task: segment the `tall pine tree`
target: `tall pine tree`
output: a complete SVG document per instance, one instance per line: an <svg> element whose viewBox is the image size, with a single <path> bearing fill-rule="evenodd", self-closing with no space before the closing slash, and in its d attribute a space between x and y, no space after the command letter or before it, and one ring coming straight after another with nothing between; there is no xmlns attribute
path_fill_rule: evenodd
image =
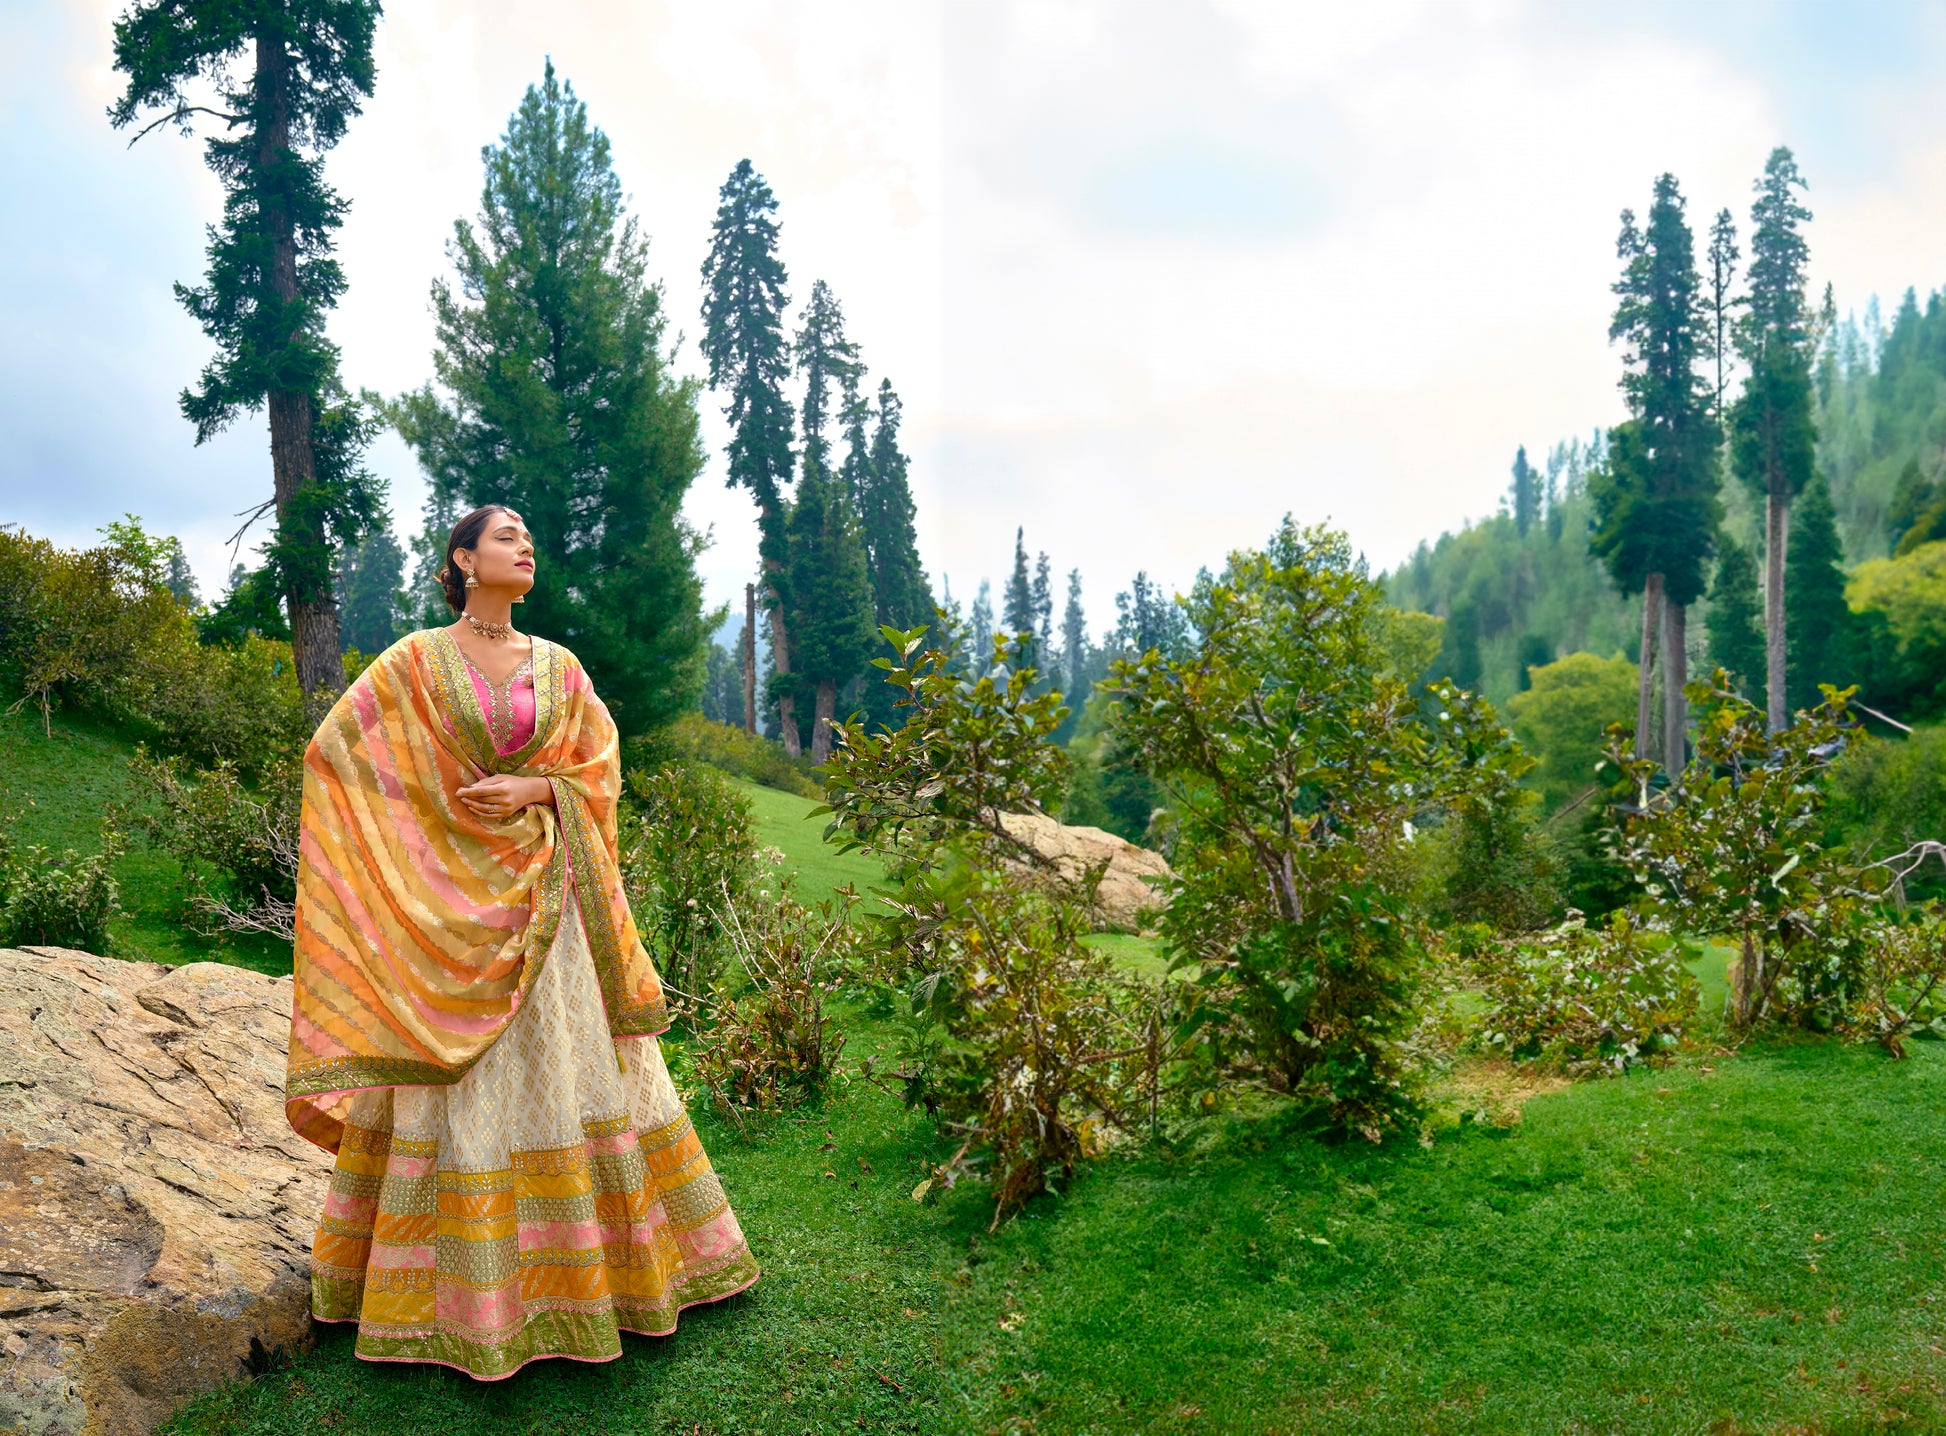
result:
<svg viewBox="0 0 1946 1436"><path fill-rule="evenodd" d="M565 643L579 655L625 734L647 733L693 707L702 682L705 638L693 535L680 518L684 496L703 465L695 383L671 375L660 289L646 278L646 243L625 210L607 139L548 62L541 84L529 87L499 144L482 149L485 177L478 223L456 222L452 250L459 284L434 283L438 382L400 400L391 412L433 484L466 506L503 503L522 515L536 542L536 582L522 611L523 625Z"/></svg>
<svg viewBox="0 0 1946 1436"><path fill-rule="evenodd" d="M822 466L808 463L802 473L790 522L788 560L795 677L810 688L813 700L812 757L819 764L828 759L837 694L865 665L875 646L871 590L864 549L841 483Z"/></svg>
<svg viewBox="0 0 1946 1436"><path fill-rule="evenodd" d="M1812 477L1816 439L1812 405L1810 319L1804 290L1808 248L1800 229L1812 216L1797 196L1805 186L1790 149L1780 146L1770 154L1753 203L1746 308L1737 326L1736 344L1747 368L1743 388L1730 414L1732 464L1739 478L1765 500L1765 590L1767 718L1774 732L1788 723L1786 569L1790 506Z"/></svg>
<svg viewBox="0 0 1946 1436"><path fill-rule="evenodd" d="M108 114L118 129L161 109L135 139L168 122L191 134L194 115L210 115L226 126L205 144L207 162L226 192L222 222L211 228L206 281L201 287L177 286L175 294L218 347L196 387L183 393L180 405L202 444L246 412L268 409L273 497L257 511L275 510L277 525L269 550L270 576L287 607L296 675L309 706L319 714L343 682L334 583L339 551L376 522L384 494L357 459L372 430L338 380L338 351L325 335L325 318L346 286L330 248L347 205L324 181L322 155L338 142L374 86L373 37L381 6L374 0L230 0L221 4L142 0L114 23L114 60L129 83ZM191 87L214 81L222 109L192 102Z"/></svg>
<svg viewBox="0 0 1946 1436"><path fill-rule="evenodd" d="M1087 671L1089 653L1081 574L1078 568L1069 572L1061 630L1062 648L1062 683L1069 708L1078 714L1085 705L1089 687Z"/></svg>
<svg viewBox="0 0 1946 1436"><path fill-rule="evenodd" d="M860 531L870 574L876 624L906 630L935 623L933 596L917 550L915 505L910 490L908 461L898 442L902 416L901 403L889 380L882 380L878 390L869 453L854 477ZM895 707L898 696L878 670L866 669L863 704L870 722L888 727L901 722L905 714Z"/></svg>
<svg viewBox="0 0 1946 1436"><path fill-rule="evenodd" d="M1512 513L1518 534L1524 538L1541 513L1542 493L1541 474L1530 465L1523 445L1517 451L1511 471L1512 481L1510 492Z"/></svg>
<svg viewBox="0 0 1946 1436"><path fill-rule="evenodd" d="M1756 563L1750 551L1726 534L1719 537L1717 565L1709 594L1707 637L1711 663L1727 671L1736 690L1748 696L1757 692L1762 683L1765 661Z"/></svg>
<svg viewBox="0 0 1946 1436"><path fill-rule="evenodd" d="M1024 636L1024 643L1018 652L1017 667L1039 667L1036 637L1038 628L1036 604L1028 558L1024 543L1024 528L1017 528L1016 547L1012 568L1003 594L1001 614L1004 630L1010 637Z"/></svg>
<svg viewBox="0 0 1946 1436"><path fill-rule="evenodd" d="M400 636L405 627L406 607L404 588L405 554L388 524L375 528L356 546L347 550L340 574L338 600L341 617L341 641L347 650L356 650L368 656L380 653Z"/></svg>
<svg viewBox="0 0 1946 1436"><path fill-rule="evenodd" d="M1708 252L1709 357L1714 361L1715 376L1713 413L1720 427L1728 423L1724 408L1730 351L1733 299L1732 292L1740 254L1733 215L1727 208L1719 211L1712 224Z"/></svg>
<svg viewBox="0 0 1946 1436"><path fill-rule="evenodd" d="M1787 560L1788 700L1792 712L1816 705L1819 683L1842 685L1852 681L1852 616L1846 602L1843 554L1828 488L1820 478L1807 486L1793 507Z"/></svg>
<svg viewBox="0 0 1946 1436"><path fill-rule="evenodd" d="M729 486L747 488L758 507L760 560L764 583L763 601L771 627L771 673L786 751L797 757L800 745L791 680L791 644L785 607L784 570L788 555L788 495L793 475L793 409L784 391L793 360L782 320L787 304L787 273L779 255L775 196L747 158L739 162L721 188L710 250L702 269L705 293L701 342L711 388L723 393L732 435L726 448Z"/></svg>
<svg viewBox="0 0 1946 1436"><path fill-rule="evenodd" d="M1596 497L1599 526L1593 543L1618 577L1639 575L1645 601L1637 743L1642 752L1654 751L1648 737L1650 674L1660 619L1665 705L1661 752L1672 768L1685 761L1686 608L1702 595L1718 517L1718 429L1711 413L1710 390L1699 368L1706 347L1692 239L1676 178L1666 173L1657 179L1646 223L1639 229L1626 210L1617 250L1625 268L1614 289L1619 300L1609 335L1626 343L1623 388L1635 425L1628 448L1611 453L1610 473Z"/></svg>

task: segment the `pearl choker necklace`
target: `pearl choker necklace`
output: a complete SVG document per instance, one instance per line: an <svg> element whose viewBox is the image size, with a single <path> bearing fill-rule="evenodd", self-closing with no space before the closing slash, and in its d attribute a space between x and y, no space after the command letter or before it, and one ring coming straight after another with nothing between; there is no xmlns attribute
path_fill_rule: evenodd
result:
<svg viewBox="0 0 1946 1436"><path fill-rule="evenodd" d="M481 637L495 640L507 638L513 633L513 626L511 622L495 622L483 620L469 613L462 615L473 631Z"/></svg>

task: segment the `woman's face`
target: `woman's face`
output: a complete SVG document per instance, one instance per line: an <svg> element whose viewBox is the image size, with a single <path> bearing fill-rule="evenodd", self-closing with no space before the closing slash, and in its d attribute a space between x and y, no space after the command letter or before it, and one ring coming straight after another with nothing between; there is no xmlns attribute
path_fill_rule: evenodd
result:
<svg viewBox="0 0 1946 1436"><path fill-rule="evenodd" d="M477 578L480 588L501 590L515 594L524 594L533 587L535 568L534 544L531 536L518 514L502 509L491 516L474 549L457 549L454 554Z"/></svg>

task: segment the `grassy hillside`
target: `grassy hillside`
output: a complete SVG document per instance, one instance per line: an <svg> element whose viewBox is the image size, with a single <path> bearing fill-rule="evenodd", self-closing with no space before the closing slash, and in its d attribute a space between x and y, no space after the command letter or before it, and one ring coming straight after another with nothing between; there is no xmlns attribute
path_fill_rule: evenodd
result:
<svg viewBox="0 0 1946 1436"><path fill-rule="evenodd" d="M16 844L91 853L99 849L102 816L114 810L131 811L140 805L129 781L125 762L134 748L116 736L57 717L46 735L37 714L0 711L0 825ZM127 916L112 925L113 956L175 964L203 960L221 961L279 975L290 970L289 946L273 939L247 936L207 939L188 931L181 922L179 865L174 859L146 850L131 836L129 850L114 868Z"/></svg>
<svg viewBox="0 0 1946 1436"><path fill-rule="evenodd" d="M975 1433L1626 1432L1946 1430L1946 1225L1936 1215L1946 1052L1922 1043L1904 1064L1866 1050L1806 1041L1693 1052L1669 1070L1539 1091L1514 1127L1445 1126L1428 1141L1325 1146L1239 1101L1146 1152L1111 1156L989 1238L985 1192L966 1184L924 1207L908 1197L920 1174L950 1149L893 1096L850 1072L820 1107L736 1133L698 1104L697 1121L766 1271L750 1293L686 1314L673 1338L630 1338L622 1360L597 1367L548 1362L487 1388L445 1370L357 1363L347 1330L324 1327L317 1349L201 1402L172 1423L174 1433L732 1433ZM17 717L0 725L0 804L18 841L88 846L104 804L125 800L118 743L72 726L47 739ZM798 863L809 896L877 880L870 863L820 850L806 800L754 789L760 831ZM135 852L121 869L135 915L116 934L130 949L178 960L208 952L170 927L170 873L158 858ZM850 1059L891 1052L891 1034L865 1012L841 1010ZM1117 954L1140 966L1151 950L1116 939ZM1720 949L1703 966L1713 997L1720 993Z"/></svg>
<svg viewBox="0 0 1946 1436"><path fill-rule="evenodd" d="M756 838L761 845L776 848L784 854L786 868L797 873L799 898L814 903L832 895L837 889L849 885L862 895L885 880L879 863L860 853L843 854L821 840L827 818L810 816L816 801L733 777L728 780L750 801Z"/></svg>

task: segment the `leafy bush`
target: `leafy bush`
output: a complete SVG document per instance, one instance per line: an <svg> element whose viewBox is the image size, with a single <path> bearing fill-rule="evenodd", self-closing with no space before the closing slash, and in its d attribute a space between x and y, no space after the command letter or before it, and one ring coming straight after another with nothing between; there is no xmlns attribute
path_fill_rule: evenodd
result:
<svg viewBox="0 0 1946 1436"><path fill-rule="evenodd" d="M15 850L0 833L0 945L46 945L106 953L110 947L109 924L120 915L119 888L111 870L124 851L122 834L110 824L103 824L99 851L84 858L68 848L57 859L37 845Z"/></svg>
<svg viewBox="0 0 1946 1436"><path fill-rule="evenodd" d="M1922 725L1906 739L1851 742L1833 763L1829 773L1827 819L1829 831L1856 859L1885 860L1926 840L1946 839L1946 725ZM1930 865L1907 878L1906 888L1909 898L1946 897L1946 871Z"/></svg>
<svg viewBox="0 0 1946 1436"><path fill-rule="evenodd" d="M823 1092L837 1069L846 1039L824 1013L824 997L843 983L843 949L849 941L849 903L826 904L814 912L795 900L785 879L773 898L768 891L746 892L742 900L725 900L718 910L728 948L737 961L731 982L720 983L716 998L699 1002L706 1015L693 1050L695 1070L721 1114L741 1126L743 1111L786 1111Z"/></svg>
<svg viewBox="0 0 1946 1436"><path fill-rule="evenodd" d="M697 712L688 712L651 737L634 740L629 755L631 766L652 767L671 761L702 763L767 787L807 797L820 797L822 792L808 759L791 759L778 741L749 733L737 726L716 722Z"/></svg>
<svg viewBox="0 0 1946 1436"><path fill-rule="evenodd" d="M1175 1044L1162 1041L1161 990L1118 974L1110 958L1087 944L1089 906L1058 884L1024 885L989 864L949 861L908 881L885 932L922 944L929 974L900 995L895 1073L910 1104L922 1106L962 1145L921 1186L951 1185L964 1170L980 1174L989 1183L995 1203L993 1225L1025 1200L1071 1176L1079 1162L1102 1149L1106 1129L1139 1130L1145 1103L1152 1114L1161 1064Z"/></svg>
<svg viewBox="0 0 1946 1436"><path fill-rule="evenodd" d="M133 735L204 764L227 761L252 778L298 753L309 734L287 644L256 638L237 645L202 646L191 614L166 587L167 545L130 520L107 526L107 542L89 550L67 551L9 528L0 528L0 683L40 710L46 726L55 707L71 705L96 714Z"/></svg>
<svg viewBox="0 0 1946 1436"><path fill-rule="evenodd" d="M1490 1051L1579 1073L1620 1070L1672 1051L1697 1014L1699 986L1686 964L1694 952L1674 937L1649 929L1630 913L1617 912L1605 926L1590 928L1579 916L1549 931L1501 947L1482 965L1489 1008L1479 1028L1479 1044Z"/></svg>
<svg viewBox="0 0 1946 1436"><path fill-rule="evenodd" d="M1904 920L1883 918L1867 925L1856 961L1856 990L1844 1023L1848 1035L1878 1042L1895 1056L1904 1057L1907 1036L1946 1037L1946 908L1934 904L1906 915Z"/></svg>
<svg viewBox="0 0 1946 1436"><path fill-rule="evenodd" d="M1853 988L1860 926L1885 884L1824 841L1824 774L1848 737L1847 695L1825 686L1825 700L1778 734L1767 733L1764 713L1731 691L1721 670L1685 690L1696 712L1695 755L1661 792L1652 788L1658 765L1635 757L1627 737L1617 729L1608 756L1637 795L1616 836L1617 852L1671 925L1685 931L1734 933L1741 953L1732 973L1730 1016L1746 1025L1769 1012L1826 1027L1841 1022Z"/></svg>
<svg viewBox="0 0 1946 1436"><path fill-rule="evenodd" d="M991 1183L995 1224L1096 1149L1105 1127L1129 1128L1147 1090L1152 1111L1161 1065L1174 1049L1154 1020L1141 1029L1146 1000L1088 943L1098 872L1071 881L1007 832L1001 814L1039 809L1063 789L1065 755L1046 740L1066 716L1057 695L1034 693L1035 673L1008 665L1018 651L1002 636L986 671L969 680L956 670L957 637L942 614L942 633L928 649L925 630L883 630L897 657L879 660L906 721L871 734L860 721L843 725L827 767L828 839L875 852L888 863L887 911L867 918L859 940L874 979L901 1013L897 1075L908 1103L924 1106L960 1146L923 1187L975 1171Z"/></svg>
<svg viewBox="0 0 1946 1436"><path fill-rule="evenodd" d="M1423 709L1396 672L1383 598L1342 534L1286 520L1265 550L1233 552L1221 576L1203 576L1186 603L1195 651L1175 660L1155 652L1117 665L1105 689L1123 698L1114 711L1118 738L1170 792L1176 817L1175 880L1160 926L1176 964L1199 970L1200 1020L1226 1060L1219 1075L1317 1104L1331 1123L1373 1138L1416 1109L1413 1072L1400 1044L1417 1020L1423 941L1410 900L1413 823L1511 787L1518 750L1484 703L1442 681L1428 687Z"/></svg>
<svg viewBox="0 0 1946 1436"><path fill-rule="evenodd" d="M204 931L257 932L293 940L302 772L296 763L284 763L253 790L244 784L233 764L220 760L213 769L193 771L179 758L154 759L141 749L128 763L133 780L150 802L130 813L127 820L155 847L177 858L183 867L186 903L194 923Z"/></svg>
<svg viewBox="0 0 1946 1436"><path fill-rule="evenodd" d="M1496 721L1485 699L1468 699L1475 711L1453 734L1459 781L1444 819L1426 835L1429 865L1437 886L1429 907L1443 924L1479 924L1506 933L1533 931L1555 921L1560 914L1562 861L1551 835L1535 820L1540 799L1521 782L1537 765Z"/></svg>
<svg viewBox="0 0 1946 1436"><path fill-rule="evenodd" d="M640 932L659 970L679 992L697 998L708 991L723 948L725 915L741 899L757 848L750 831L750 803L710 768L698 763L671 762L649 772L631 771L626 786L632 801L621 822L622 881Z"/></svg>

